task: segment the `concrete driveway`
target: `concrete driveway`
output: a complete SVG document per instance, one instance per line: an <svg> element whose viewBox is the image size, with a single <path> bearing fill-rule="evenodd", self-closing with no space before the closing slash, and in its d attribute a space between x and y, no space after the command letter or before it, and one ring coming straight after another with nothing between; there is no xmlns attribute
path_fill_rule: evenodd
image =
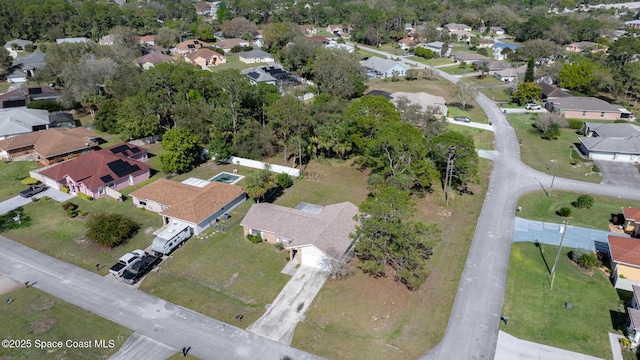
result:
<svg viewBox="0 0 640 360"><path fill-rule="evenodd" d="M118 352L111 356L108 360L122 360L137 359L160 360L164 360L170 357L179 351L155 340L135 332L134 332L123 345Z"/></svg>
<svg viewBox="0 0 640 360"><path fill-rule="evenodd" d="M304 320L304 314L307 310L318 292L322 287L328 277L327 273L315 268L302 265L298 268L296 272L279 294L264 315L254 323L249 326L246 330L251 332L279 342L288 345L290 344L296 327L299 322Z"/></svg>
<svg viewBox="0 0 640 360"><path fill-rule="evenodd" d="M494 360L600 360L598 358L570 351L552 347L531 342L519 339L501 331L498 333L498 344Z"/></svg>
<svg viewBox="0 0 640 360"><path fill-rule="evenodd" d="M640 187L640 172L633 163L612 161L598 160L596 162L604 179L601 183L605 184L629 187Z"/></svg>
<svg viewBox="0 0 640 360"><path fill-rule="evenodd" d="M0 203L0 215L7 213L13 210L26 205L32 202L32 198L40 198L44 196L48 196L56 201L61 202L66 201L70 199L75 196L68 194L64 193L56 189L50 188L45 191L35 195L31 198L24 198L19 195L4 201Z"/></svg>

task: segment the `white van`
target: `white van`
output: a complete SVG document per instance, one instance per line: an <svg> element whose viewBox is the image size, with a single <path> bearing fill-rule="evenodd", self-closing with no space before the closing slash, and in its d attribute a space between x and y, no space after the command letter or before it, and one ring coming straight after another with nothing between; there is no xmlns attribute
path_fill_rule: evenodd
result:
<svg viewBox="0 0 640 360"><path fill-rule="evenodd" d="M185 223L175 221L153 239L151 250L158 256L168 255L193 235L193 228Z"/></svg>

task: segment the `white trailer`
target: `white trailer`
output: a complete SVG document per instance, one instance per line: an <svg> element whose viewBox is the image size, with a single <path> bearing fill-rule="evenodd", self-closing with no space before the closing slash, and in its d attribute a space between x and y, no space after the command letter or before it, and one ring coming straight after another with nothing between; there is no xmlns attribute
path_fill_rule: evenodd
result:
<svg viewBox="0 0 640 360"><path fill-rule="evenodd" d="M154 251L157 256L167 255L174 251L177 247L181 246L184 242L192 236L193 232L193 228L186 223L177 221L173 221L166 229L159 233L152 243L151 250Z"/></svg>

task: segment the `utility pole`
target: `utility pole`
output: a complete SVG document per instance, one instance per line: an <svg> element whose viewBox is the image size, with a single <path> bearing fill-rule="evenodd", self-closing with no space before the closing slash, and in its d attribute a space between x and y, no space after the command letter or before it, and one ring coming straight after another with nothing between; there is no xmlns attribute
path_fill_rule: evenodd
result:
<svg viewBox="0 0 640 360"><path fill-rule="evenodd" d="M553 165L553 175L551 184L549 189L548 196L550 198L554 183L557 172L557 161L556 159L552 159L551 162Z"/></svg>
<svg viewBox="0 0 640 360"><path fill-rule="evenodd" d="M454 168L453 170L453 165L456 157L455 154L455 148L451 148L447 156L446 164L445 183L444 182L445 190L445 194L446 204L448 207L449 197L449 193L453 174Z"/></svg>
<svg viewBox="0 0 640 360"><path fill-rule="evenodd" d="M565 219L562 234L560 241L560 242L556 256L554 262L551 272L551 282L550 289L553 290L553 286L555 278L555 271L557 263L559 259L564 238L567 231L568 225L568 219Z"/></svg>

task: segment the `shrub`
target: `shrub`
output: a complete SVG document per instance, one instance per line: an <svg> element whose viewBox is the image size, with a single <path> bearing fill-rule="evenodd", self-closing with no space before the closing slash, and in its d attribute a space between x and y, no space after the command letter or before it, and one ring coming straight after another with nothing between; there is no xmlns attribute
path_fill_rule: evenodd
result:
<svg viewBox="0 0 640 360"><path fill-rule="evenodd" d="M77 216L78 215L78 211L74 208L70 208L66 210L66 214L69 218L73 218Z"/></svg>
<svg viewBox="0 0 640 360"><path fill-rule="evenodd" d="M92 197L86 194L79 192L78 191L77 195L79 198L87 201L90 201L95 200Z"/></svg>
<svg viewBox="0 0 640 360"><path fill-rule="evenodd" d="M67 211L70 209L74 210L78 208L78 205L69 201L67 201L61 205L64 210Z"/></svg>
<svg viewBox="0 0 640 360"><path fill-rule="evenodd" d="M246 236L249 241L255 244L263 242L263 240L261 236L259 235L255 235L249 234Z"/></svg>
<svg viewBox="0 0 640 360"><path fill-rule="evenodd" d="M101 245L111 247L115 247L124 243L136 233L138 226L133 219L123 215L114 213L99 212L90 216L86 222L87 232L86 237L96 242Z"/></svg>
<svg viewBox="0 0 640 360"><path fill-rule="evenodd" d="M64 193L68 194L69 192L69 188L65 186L61 186L60 188L60 192L61 191Z"/></svg>
<svg viewBox="0 0 640 360"><path fill-rule="evenodd" d="M574 202L575 207L582 209L584 208L589 209L593 206L594 202L594 198L592 196L585 194L581 194L577 199L575 203Z"/></svg>
<svg viewBox="0 0 640 360"><path fill-rule="evenodd" d="M597 265L598 261L596 255L591 252L586 252L588 253L583 253L578 260L578 264L584 268L588 269L592 269L593 268Z"/></svg>
<svg viewBox="0 0 640 360"><path fill-rule="evenodd" d="M570 129L572 129L579 130L583 128L584 122L580 120L576 119L569 119L568 121L568 125Z"/></svg>
<svg viewBox="0 0 640 360"><path fill-rule="evenodd" d="M592 167L592 172L597 173L601 172L600 171L599 167L598 166L594 164Z"/></svg>
<svg viewBox="0 0 640 360"><path fill-rule="evenodd" d="M622 338L620 338L619 341L620 345L626 348L630 348L631 344L631 342L628 338L624 337Z"/></svg>
<svg viewBox="0 0 640 360"><path fill-rule="evenodd" d="M275 243L274 246L278 251L280 251L284 249L284 245L281 243Z"/></svg>
<svg viewBox="0 0 640 360"><path fill-rule="evenodd" d="M571 260L577 263L582 255L590 252L590 251L585 249L579 248L576 249L572 251L571 250L570 256Z"/></svg>
<svg viewBox="0 0 640 360"><path fill-rule="evenodd" d="M38 183L39 181L36 179L31 177L27 177L21 181L22 184L27 185L33 185Z"/></svg>
<svg viewBox="0 0 640 360"><path fill-rule="evenodd" d="M277 174L276 181L277 185L284 189L291 187L293 184L293 180L290 175L283 173L278 175Z"/></svg>
<svg viewBox="0 0 640 360"><path fill-rule="evenodd" d="M564 217L570 217L572 212L571 208L566 206L561 208L556 212L558 216Z"/></svg>
<svg viewBox="0 0 640 360"><path fill-rule="evenodd" d="M51 199L50 197L45 195L46 196L43 196L39 199L46 201L50 200Z"/></svg>

